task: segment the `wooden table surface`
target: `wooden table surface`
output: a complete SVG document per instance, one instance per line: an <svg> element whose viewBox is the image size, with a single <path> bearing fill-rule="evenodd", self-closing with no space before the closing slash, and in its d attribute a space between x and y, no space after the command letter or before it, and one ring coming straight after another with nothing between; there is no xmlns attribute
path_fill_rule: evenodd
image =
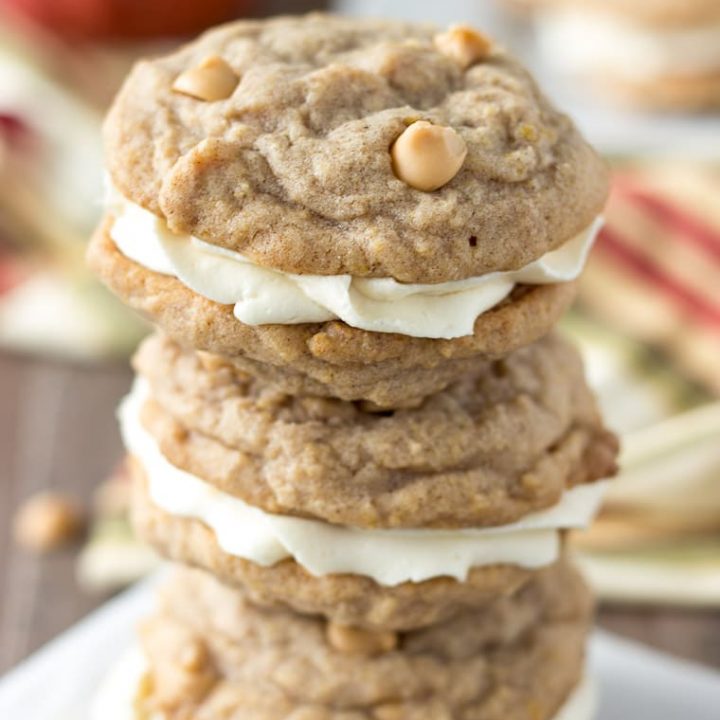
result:
<svg viewBox="0 0 720 720"><path fill-rule="evenodd" d="M81 593L74 578L74 549L43 557L32 556L12 544L9 529L14 510L25 497L45 487L64 492L86 503L94 486L109 472L122 453L114 417L114 407L129 385L131 373L123 363L112 365L84 365L0 353L0 588L0 673L6 670L98 605L103 599ZM720 668L720 612L614 607L600 610L600 625L667 651Z"/></svg>

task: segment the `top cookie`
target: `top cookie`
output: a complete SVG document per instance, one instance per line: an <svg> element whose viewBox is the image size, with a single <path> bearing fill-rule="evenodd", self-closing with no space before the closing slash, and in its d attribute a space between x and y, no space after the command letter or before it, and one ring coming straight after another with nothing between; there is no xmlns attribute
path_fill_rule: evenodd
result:
<svg viewBox="0 0 720 720"><path fill-rule="evenodd" d="M402 282L435 283L521 268L585 229L603 206L607 182L604 165L567 118L548 104L527 72L500 48L469 32L444 33L434 26L313 15L233 23L209 32L170 56L138 63L118 95L104 128L111 181L128 199L165 218L170 228L243 253L255 263L292 273L394 278ZM409 126L412 132L394 145Z"/></svg>

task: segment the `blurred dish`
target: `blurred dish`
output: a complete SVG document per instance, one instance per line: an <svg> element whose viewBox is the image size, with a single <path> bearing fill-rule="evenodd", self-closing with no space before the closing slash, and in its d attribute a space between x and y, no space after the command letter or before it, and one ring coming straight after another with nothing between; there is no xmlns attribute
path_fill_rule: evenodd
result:
<svg viewBox="0 0 720 720"><path fill-rule="evenodd" d="M634 106L674 110L706 110L720 107L720 6L710 0L695 0L675 4L660 0L624 2L617 0L537 0L534 18L540 51L545 60L556 72L590 79L608 96Z"/></svg>

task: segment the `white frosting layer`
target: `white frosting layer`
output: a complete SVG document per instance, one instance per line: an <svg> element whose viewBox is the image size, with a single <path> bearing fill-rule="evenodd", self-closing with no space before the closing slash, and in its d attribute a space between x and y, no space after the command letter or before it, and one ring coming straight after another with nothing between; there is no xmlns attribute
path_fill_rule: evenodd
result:
<svg viewBox="0 0 720 720"><path fill-rule="evenodd" d="M247 325L309 323L340 319L350 326L376 332L392 332L415 337L452 338L472 334L476 318L503 300L517 283L542 284L571 281L580 275L601 222L598 218L589 228L559 248L517 271L493 273L465 280L435 284L402 284L390 278L355 278L348 275L329 276L292 274L258 266L240 254L190 236L171 233L163 220L111 190L109 205L115 219L109 234L124 255L150 270L173 276L198 294L222 304L233 304L235 317Z"/></svg>
<svg viewBox="0 0 720 720"><path fill-rule="evenodd" d="M138 720L134 709L134 701L139 690L141 681L148 667L147 661L139 647L133 645L120 659L103 681L91 705L89 720ZM587 672L581 681L552 720L593 720L597 704L597 692L595 684Z"/></svg>
<svg viewBox="0 0 720 720"><path fill-rule="evenodd" d="M623 77L642 79L656 79L669 75L698 74L720 70L720 23L705 26L664 29L646 28L597 11L567 9L541 13L537 20L538 40L545 56L559 71L585 74L608 72Z"/></svg>
<svg viewBox="0 0 720 720"><path fill-rule="evenodd" d="M531 514L510 525L480 529L475 528L451 530L360 529L335 525L320 521L268 513L226 493L171 464L163 455L153 437L142 426L139 413L148 394L146 381L138 379L133 390L120 406L119 418L126 447L142 464L147 475L150 497L155 504L171 515L199 520L212 529L219 545L226 553L268 566L291 557L315 576L339 573L366 575L382 585L391 586L407 581L419 582L433 577L448 576L463 581L473 567L495 564L511 564L529 568L545 566L558 559L560 548L559 529L587 527L601 503L605 483L596 483L569 489L557 505L547 510Z"/></svg>

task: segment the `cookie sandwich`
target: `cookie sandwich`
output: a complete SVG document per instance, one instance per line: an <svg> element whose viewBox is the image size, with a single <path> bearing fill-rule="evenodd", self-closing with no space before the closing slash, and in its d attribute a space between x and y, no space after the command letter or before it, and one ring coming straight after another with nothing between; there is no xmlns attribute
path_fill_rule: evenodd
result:
<svg viewBox="0 0 720 720"><path fill-rule="evenodd" d="M592 79L601 91L629 105L670 110L710 110L720 107L720 5L710 0L637 0L629 2L618 0L539 0L535 16L541 52L560 72L576 74Z"/></svg>
<svg viewBox="0 0 720 720"><path fill-rule="evenodd" d="M596 232L608 184L604 166L571 123L548 102L519 63L478 30L313 15L234 23L209 32L172 55L138 64L117 98L106 123L109 206L90 248L90 261L109 287L158 326L135 355L136 383L118 413L133 479L133 520L138 533L178 567L161 589L155 613L142 623L137 646L109 678L97 701L98 718L119 707L132 719L439 720L591 720L593 694L583 666L593 602L565 549L565 531L589 525L601 502L605 479L614 474L618 440L604 427L576 350L552 329L569 302Z"/></svg>
<svg viewBox="0 0 720 720"><path fill-rule="evenodd" d="M606 167L570 122L545 99L526 70L482 34L458 27L443 33L428 26L311 16L226 25L169 56L139 63L120 92L104 126L109 182L107 213L91 244L90 263L113 291L183 345L231 358L238 366L291 392L370 401L381 407L411 405L465 373L476 358L500 357L545 335L569 304L597 228L607 189Z"/></svg>
<svg viewBox="0 0 720 720"><path fill-rule="evenodd" d="M605 478L614 472L617 441L603 426L574 348L552 335L468 375L414 408L381 413L367 411L348 401L285 395L226 364L207 367L196 353L185 351L164 336L148 338L135 358L140 380L119 413L135 479L134 519L138 532L168 558L204 568L263 602L288 606L301 612L321 613L346 624L400 630L430 624L464 606L476 606L516 587L535 568L558 560L563 530L587 525L599 505Z"/></svg>

